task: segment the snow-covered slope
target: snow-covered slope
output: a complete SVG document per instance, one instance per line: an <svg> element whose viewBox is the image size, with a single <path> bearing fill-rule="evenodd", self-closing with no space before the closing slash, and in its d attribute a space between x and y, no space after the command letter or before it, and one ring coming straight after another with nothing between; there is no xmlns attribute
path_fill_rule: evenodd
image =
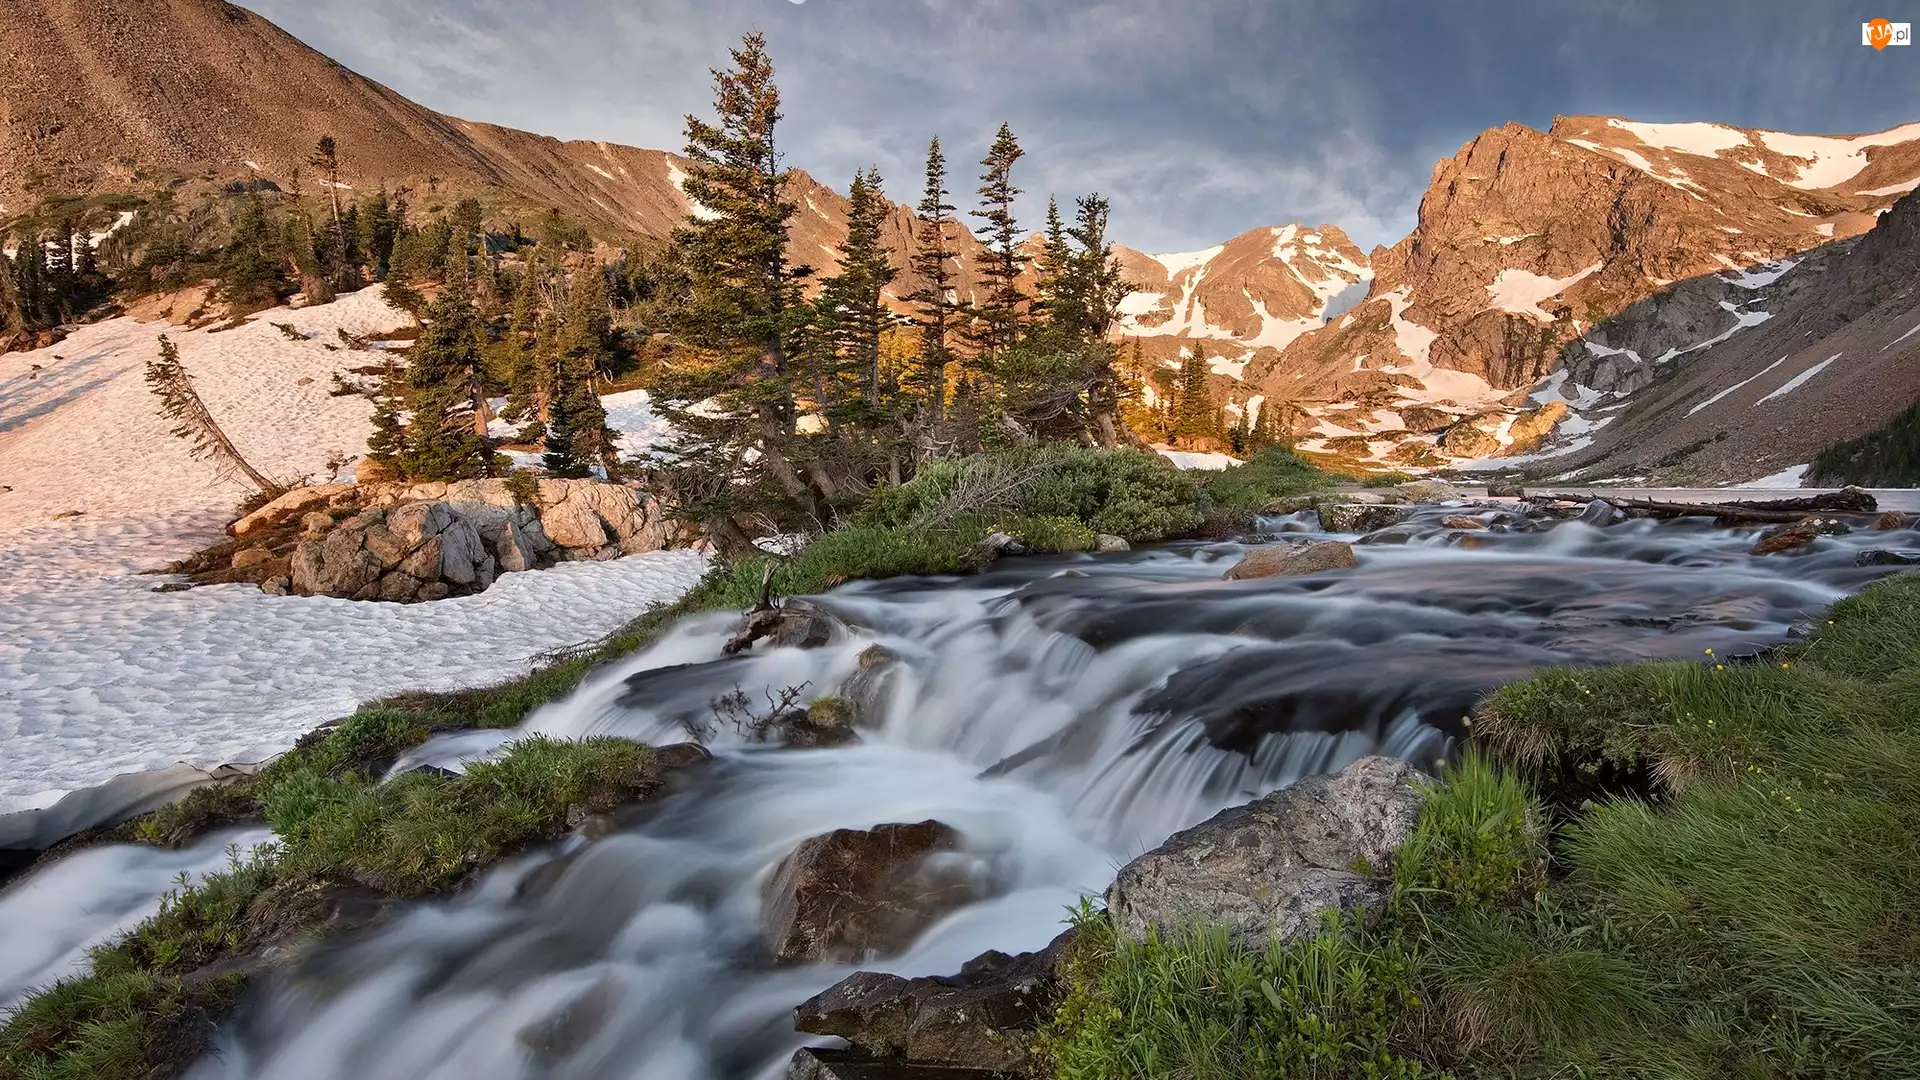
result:
<svg viewBox="0 0 1920 1080"><path fill-rule="evenodd" d="M506 575L484 594L412 606L269 596L246 584L155 594L163 578L140 575L217 540L241 492L172 436L142 380L163 331L174 340L203 397L241 451L270 476L324 478L328 462L363 452L370 408L362 397L328 395L332 373L354 364L355 352L326 350L340 329L366 336L405 325L406 319L368 289L320 307L262 313L246 326L218 333L121 318L82 328L49 350L0 356L0 626L0 812L47 804L64 792L99 784L117 774L186 762L203 766L260 759L364 700L407 690L481 685L526 669L538 652L595 638L692 585L705 566L701 554L683 551ZM644 401L613 401L629 423L644 413ZM288 323L312 340L291 342L270 324Z"/></svg>

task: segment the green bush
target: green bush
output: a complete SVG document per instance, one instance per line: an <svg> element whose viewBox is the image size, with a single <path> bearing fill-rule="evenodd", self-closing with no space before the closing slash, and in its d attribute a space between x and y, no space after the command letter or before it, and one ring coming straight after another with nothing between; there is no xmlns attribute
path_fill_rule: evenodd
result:
<svg viewBox="0 0 1920 1080"><path fill-rule="evenodd" d="M1260 450L1245 463L1209 474L1200 483L1202 496L1209 505L1235 511L1258 512L1273 509L1279 500L1334 486L1337 479L1288 449L1279 446Z"/></svg>
<svg viewBox="0 0 1920 1080"><path fill-rule="evenodd" d="M1096 533L1114 534L1132 542L1161 540L1191 531L1201 523L1195 482L1158 455L1130 449L1101 450L1056 444L977 455L928 464L910 483L878 491L857 520L864 526L912 529L939 528L961 521L991 522L996 519L1072 519Z"/></svg>

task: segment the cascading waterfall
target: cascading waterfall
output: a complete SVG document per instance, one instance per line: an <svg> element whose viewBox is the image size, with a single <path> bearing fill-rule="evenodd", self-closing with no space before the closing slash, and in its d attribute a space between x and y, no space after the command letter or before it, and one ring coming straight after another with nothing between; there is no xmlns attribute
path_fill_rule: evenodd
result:
<svg viewBox="0 0 1920 1080"><path fill-rule="evenodd" d="M1380 751L1430 767L1449 752L1464 712L1484 689L1545 665L1746 652L1788 638L1792 627L1877 575L1852 563L1868 539L1842 538L1800 558L1747 557L1753 533L1638 521L1601 532L1572 522L1535 535L1503 534L1472 550L1443 542L1444 532L1362 547L1357 571L1301 578L1222 582L1239 546L1178 546L1114 556L1017 560L981 577L854 583L822 601L853 629L848 639L817 649L773 648L722 658L733 616L697 616L510 731L437 738L395 767L448 766L488 754L513 737L618 735L664 745L706 725L716 757L614 835L569 841L496 867L460 896L415 906L373 931L332 943L255 989L194 1080L755 1078L780 1076L802 1037L791 1032L790 1008L856 969L833 963L777 970L764 961L761 893L773 869L801 840L833 829L938 819L964 835L967 867L987 897L938 922L905 953L860 965L907 975L950 973L980 951L1041 948L1078 897L1103 890L1118 865L1178 829L1293 780ZM750 699L804 685L803 700L835 694L873 644L894 654L881 725L853 747L803 750L754 745L713 719L712 701L737 689Z"/></svg>

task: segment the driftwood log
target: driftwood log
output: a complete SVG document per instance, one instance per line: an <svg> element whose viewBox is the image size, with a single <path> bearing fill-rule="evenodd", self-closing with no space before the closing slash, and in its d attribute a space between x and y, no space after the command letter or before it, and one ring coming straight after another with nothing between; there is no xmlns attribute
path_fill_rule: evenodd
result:
<svg viewBox="0 0 1920 1080"><path fill-rule="evenodd" d="M1691 503L1629 498L1610 498L1590 493L1534 493L1529 497L1535 500L1572 503L1587 503L1600 498L1618 508L1642 511L1653 516L1667 518L1709 515L1727 523L1789 523L1798 521L1810 514L1825 513L1863 514L1876 512L1879 506L1873 494L1856 487L1849 487L1840 491L1802 498L1780 500Z"/></svg>

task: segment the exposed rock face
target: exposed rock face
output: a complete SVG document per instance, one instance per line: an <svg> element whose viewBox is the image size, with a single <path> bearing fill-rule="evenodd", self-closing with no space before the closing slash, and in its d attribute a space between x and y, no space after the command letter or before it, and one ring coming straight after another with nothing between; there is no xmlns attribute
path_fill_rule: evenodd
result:
<svg viewBox="0 0 1920 1080"><path fill-rule="evenodd" d="M1226 580L1244 580L1283 576L1299 576L1331 570L1354 568L1357 564L1351 545L1335 540L1294 548L1277 545L1254 548L1224 575Z"/></svg>
<svg viewBox="0 0 1920 1080"><path fill-rule="evenodd" d="M1068 930L1041 952L1013 956L991 951L967 963L958 976L909 979L890 974L859 972L795 1008L795 1028L802 1032L843 1037L870 1059L894 1059L909 1064L1020 1073L1028 1063L1032 1031L1049 1015L1059 992L1060 968L1070 956L1074 931Z"/></svg>
<svg viewBox="0 0 1920 1080"><path fill-rule="evenodd" d="M1209 821L1179 833L1122 868L1105 897L1109 914L1119 932L1140 941L1153 929L1165 935L1199 923L1226 925L1244 947L1262 949L1273 937L1290 940L1315 931L1327 909L1374 911L1384 902L1386 885L1379 875L1416 825L1423 800L1412 785L1425 777L1404 761L1368 756L1335 775L1305 779L1254 802L1221 812Z"/></svg>
<svg viewBox="0 0 1920 1080"><path fill-rule="evenodd" d="M850 962L898 953L934 921L977 897L977 888L958 861L937 857L958 850L962 837L949 826L931 820L913 824L884 824L865 831L844 829L805 840L777 869L768 887L766 913L772 955L776 963Z"/></svg>
<svg viewBox="0 0 1920 1080"><path fill-rule="evenodd" d="M504 479L484 479L443 483L381 483L362 485L363 498L373 507L408 502L444 502L497 544L502 523L511 523L525 552L539 559L564 548L568 559L599 560L660 550L669 544L673 530L657 501L635 488L586 480L541 479L536 485L534 501L524 504Z"/></svg>
<svg viewBox="0 0 1920 1080"><path fill-rule="evenodd" d="M1605 117L1567 117L1545 133L1514 124L1484 132L1436 168L1412 235L1370 257L1374 275L1366 300L1322 329L1300 336L1278 355L1260 355L1247 367L1245 393L1294 402L1345 428L1335 405L1354 400L1401 416L1400 447L1369 452L1385 460L1445 426L1439 406L1516 415L1551 398L1525 395L1564 362L1569 376L1565 393L1632 393L1669 372L1659 367L1778 309L1755 304L1758 279L1725 277L1729 269L1763 266L1865 231L1920 170L1920 129L1901 128L1853 143L1704 124L1644 125ZM1436 448L1447 457L1481 457L1524 452L1531 436L1493 446L1469 429ZM1806 461L1812 453L1799 448L1781 462ZM1789 350L1768 346L1767 363ZM1549 429L1555 421L1540 415L1531 421Z"/></svg>

